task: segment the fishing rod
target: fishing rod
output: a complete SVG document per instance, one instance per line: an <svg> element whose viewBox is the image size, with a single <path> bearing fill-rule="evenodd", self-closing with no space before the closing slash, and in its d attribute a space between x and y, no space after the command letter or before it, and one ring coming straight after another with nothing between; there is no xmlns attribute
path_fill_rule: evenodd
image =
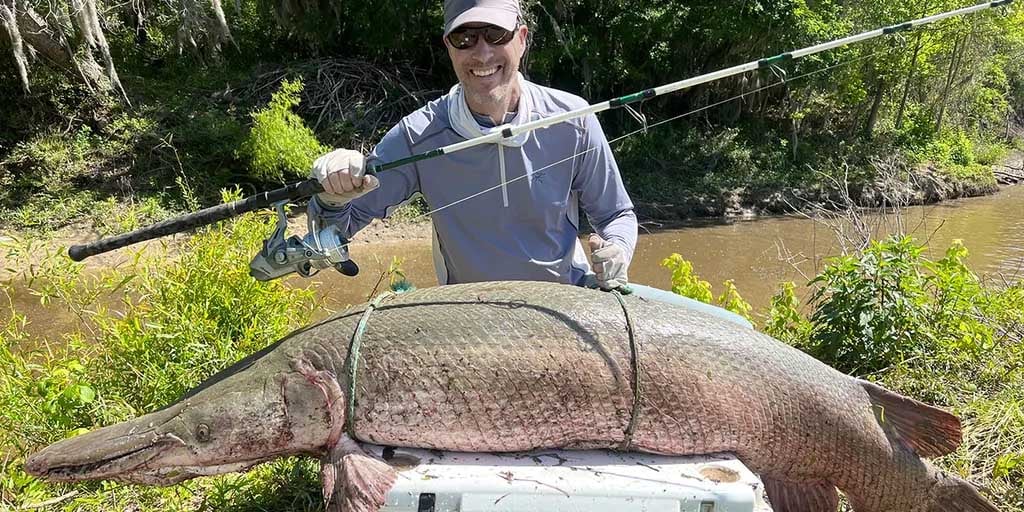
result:
<svg viewBox="0 0 1024 512"><path fill-rule="evenodd" d="M264 247L250 265L253 276L261 280L268 280L293 272L306 276L332 265L346 275L354 275L359 270L348 258L347 249L348 241L330 226L321 231L315 230L302 239L294 236L288 239L283 237L286 224L284 209L285 202L306 198L325 190L315 178L287 185L287 186L169 219L134 231L69 248L69 256L75 261L137 243L207 225L258 209L274 206L278 213L278 224L273 236L264 241ZM826 42L633 93L571 111L515 126L505 126L478 137L393 161L367 167L366 173L373 175L402 166L490 143L497 143L521 134L615 108L626 107L631 104L755 70L771 68L781 63L882 36L902 32L950 18L967 15L1012 4L1013 0L999 0L945 12Z"/></svg>

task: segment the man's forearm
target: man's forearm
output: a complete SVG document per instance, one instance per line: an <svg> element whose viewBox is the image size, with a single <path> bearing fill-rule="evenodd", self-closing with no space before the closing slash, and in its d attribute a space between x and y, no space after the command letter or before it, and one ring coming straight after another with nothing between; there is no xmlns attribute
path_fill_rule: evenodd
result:
<svg viewBox="0 0 1024 512"><path fill-rule="evenodd" d="M595 224L595 230L603 239L619 245L625 250L630 260L634 252L637 239L638 228L638 224L636 216L632 209L620 211L618 214L613 216L602 224Z"/></svg>

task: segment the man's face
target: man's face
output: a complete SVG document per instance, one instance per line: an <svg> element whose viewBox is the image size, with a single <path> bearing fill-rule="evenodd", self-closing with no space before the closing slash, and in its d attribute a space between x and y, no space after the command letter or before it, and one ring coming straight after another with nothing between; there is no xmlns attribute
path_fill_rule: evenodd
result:
<svg viewBox="0 0 1024 512"><path fill-rule="evenodd" d="M466 93L469 102L484 105L505 102L514 88L515 80L525 48L528 30L526 26L522 25L516 29L511 41L503 45L494 45L487 42L481 34L474 46L466 49L456 49L446 37L445 43L456 74ZM459 27L474 28L487 27L485 23L468 23Z"/></svg>

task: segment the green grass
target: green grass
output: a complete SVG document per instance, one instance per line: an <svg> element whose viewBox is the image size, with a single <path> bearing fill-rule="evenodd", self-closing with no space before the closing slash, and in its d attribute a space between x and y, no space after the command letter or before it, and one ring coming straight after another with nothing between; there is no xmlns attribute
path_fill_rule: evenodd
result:
<svg viewBox="0 0 1024 512"><path fill-rule="evenodd" d="M195 480L180 486L161 488L112 484L50 485L30 477L21 470L26 455L44 445L84 430L134 417L168 404L212 374L307 323L317 305L312 290L288 288L279 282L261 283L248 276L247 262L273 224L269 213L247 215L208 229L188 241L178 257L138 254L133 263L114 270L86 274L62 254L53 254L32 266L24 265L37 251L25 243L8 242L4 249L8 264L25 271L4 288L0 298L10 299L8 287L16 284L20 293L32 292L44 306L32 319L15 312L8 318L0 318L0 409L5 411L0 429L0 508L25 506L55 498L73 489L79 493L62 506L70 509L121 510L136 504L144 509L196 510L314 510L320 508L318 476L311 461L291 459L274 462L247 474ZM80 321L77 331L49 335L44 339L31 339L25 332L25 322L46 322L46 311L51 308L76 316ZM115 313L105 306L114 302L122 312Z"/></svg>

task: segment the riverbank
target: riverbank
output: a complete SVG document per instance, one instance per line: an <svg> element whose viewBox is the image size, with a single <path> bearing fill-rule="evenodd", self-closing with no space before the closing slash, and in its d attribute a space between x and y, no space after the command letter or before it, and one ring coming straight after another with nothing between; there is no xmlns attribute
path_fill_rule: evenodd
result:
<svg viewBox="0 0 1024 512"><path fill-rule="evenodd" d="M748 218L769 215L782 215L819 208L832 209L851 207L863 208L920 206L956 199L984 196L996 192L1000 187L1016 185L1024 181L1024 151L1013 149L1000 163L992 165L992 176L959 176L941 171L933 164L921 164L900 175L881 175L879 180L867 183L848 183L839 178L828 179L809 187L788 187L781 189L761 189L746 187L724 189L716 194L689 195L671 203L636 200L635 204L638 217L651 222L672 224L679 221L705 217L733 217Z"/></svg>
<svg viewBox="0 0 1024 512"><path fill-rule="evenodd" d="M884 181L850 190L848 198L836 191L826 192L822 187L755 192L744 189L733 189L716 197L693 196L671 204L635 200L636 210L644 231L676 227L700 219L750 219L763 216L792 214L799 210L821 205L837 207L849 200L862 207L929 205L951 200L989 195L1004 187L1024 183L1024 151L1014 150L994 168L992 181L962 180L937 171L933 166L921 166L905 179ZM0 229L0 244L24 243L32 245L31 258L20 263L23 267L63 248L95 241L107 235L90 221L83 220L46 234L5 229ZM420 215L418 210L411 210L395 219L375 220L350 240L356 253L360 252L359 247L371 244L408 242L431 240L432 234L429 219ZM82 263L88 268L110 268L130 262L138 250L148 254L159 253L173 255L188 234L179 234L137 244L128 249L113 251L88 258ZM288 234L304 234L307 230L305 213L300 212L289 219ZM15 269L5 261L0 253L0 279L9 278Z"/></svg>

